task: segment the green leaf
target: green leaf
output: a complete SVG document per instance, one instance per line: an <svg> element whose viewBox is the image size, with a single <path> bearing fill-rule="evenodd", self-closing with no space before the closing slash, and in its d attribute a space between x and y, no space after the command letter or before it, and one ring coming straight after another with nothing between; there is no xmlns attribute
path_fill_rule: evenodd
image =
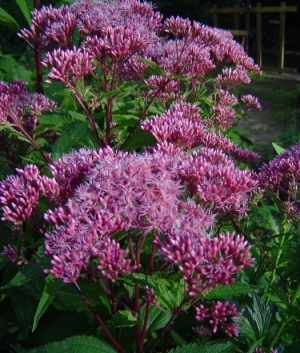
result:
<svg viewBox="0 0 300 353"><path fill-rule="evenodd" d="M27 4L25 0L15 0L21 11L29 25L30 27L31 21L31 17L29 9Z"/></svg>
<svg viewBox="0 0 300 353"><path fill-rule="evenodd" d="M68 113L70 116L76 120L83 121L87 121L87 116L85 114L79 113L78 112L69 110Z"/></svg>
<svg viewBox="0 0 300 353"><path fill-rule="evenodd" d="M193 343L178 347L167 352L170 353L225 353L234 352L236 348L231 342L221 342L211 341L213 342L201 343Z"/></svg>
<svg viewBox="0 0 300 353"><path fill-rule="evenodd" d="M64 125L69 124L77 120L81 121L85 121L86 117L82 114L72 111L54 111L56 112L44 114L39 117L39 122L44 125L48 125L52 127L53 129L57 131L61 131L61 129Z"/></svg>
<svg viewBox="0 0 300 353"><path fill-rule="evenodd" d="M110 319L110 323L114 326L112 327L131 327L136 325L137 321L137 317L133 316L133 314L128 310L120 310L115 314L113 315L111 321Z"/></svg>
<svg viewBox="0 0 300 353"><path fill-rule="evenodd" d="M147 324L147 328L145 329L149 332L153 332L165 327L171 319L172 315L156 307L152 306L151 305ZM145 318L146 306L142 306L140 314L141 320L142 325L143 323Z"/></svg>
<svg viewBox="0 0 300 353"><path fill-rule="evenodd" d="M285 151L285 149L275 143L272 143L273 146L275 150L278 155Z"/></svg>
<svg viewBox="0 0 300 353"><path fill-rule="evenodd" d="M132 135L129 139L124 145L123 148L126 150L134 150L147 146L154 146L156 142L155 141L154 137L152 136L148 133L144 131L139 127L138 126Z"/></svg>
<svg viewBox="0 0 300 353"><path fill-rule="evenodd" d="M271 306L266 307L266 306L260 297L255 293L252 294L253 302L253 308L250 308L247 304L242 312L242 316L234 318L234 320L239 326L239 330L241 334L249 340L254 343L263 338L265 338L270 331L270 323L272 315Z"/></svg>
<svg viewBox="0 0 300 353"><path fill-rule="evenodd" d="M69 130L69 134L61 136L62 137L58 138L54 144L52 151L54 159L58 159L63 153L66 153L70 151L80 140L85 134L88 127L88 122L81 122L80 124L76 124L74 128L70 131Z"/></svg>
<svg viewBox="0 0 300 353"><path fill-rule="evenodd" d="M7 284L5 286L1 287L2 291L4 289L9 289L9 288L22 286L25 282L33 281L37 278L43 275L43 271L40 267L33 265L26 265L21 271L17 273L13 279Z"/></svg>
<svg viewBox="0 0 300 353"><path fill-rule="evenodd" d="M184 288L183 283L175 282L170 282L164 279L158 279L157 282L158 287L159 285L159 289L157 292L156 291L158 300L161 306L166 309L172 311L177 308L178 308L181 303L183 299Z"/></svg>
<svg viewBox="0 0 300 353"><path fill-rule="evenodd" d="M155 281L151 276L145 275L141 273L130 272L126 272L128 273L125 273L122 279L122 280L125 279L125 283L130 284L138 283L142 288L145 288L145 286L148 286L156 291L158 290L158 286L156 285Z"/></svg>
<svg viewBox="0 0 300 353"><path fill-rule="evenodd" d="M61 285L61 281L57 279L52 275L48 275L45 281L45 286L44 291L40 300L35 314L33 323L32 332L36 329L38 323L41 317L44 313L53 300L56 294L58 289Z"/></svg>
<svg viewBox="0 0 300 353"><path fill-rule="evenodd" d="M95 337L82 335L80 336L74 336L58 342L54 342L41 347L26 351L28 353L84 353L116 353L118 352L107 343Z"/></svg>
<svg viewBox="0 0 300 353"><path fill-rule="evenodd" d="M173 339L177 346L182 346L188 343L175 331L173 329L171 332L171 335Z"/></svg>
<svg viewBox="0 0 300 353"><path fill-rule="evenodd" d="M59 310L71 310L75 311L80 312L87 310L87 306L86 305L72 284L65 284L59 288L56 295L53 301L53 305ZM99 295L100 289L93 283L91 283L86 280L82 279L77 281L78 284L83 293L87 296L92 307L96 307L100 305Z"/></svg>
<svg viewBox="0 0 300 353"><path fill-rule="evenodd" d="M147 64L155 71L156 71L157 74L161 76L164 76L164 72L162 68L159 65L152 61L151 60L140 57L139 57L135 59L137 59L137 60Z"/></svg>
<svg viewBox="0 0 300 353"><path fill-rule="evenodd" d="M232 298L232 297L251 293L260 288L257 286L251 285L244 283L232 283L227 285L223 285L219 284L216 288L210 291L206 296L207 299L217 299Z"/></svg>
<svg viewBox="0 0 300 353"><path fill-rule="evenodd" d="M8 14L4 9L0 7L0 25L2 25L11 28L15 30L17 30L21 27L20 26L11 15Z"/></svg>
<svg viewBox="0 0 300 353"><path fill-rule="evenodd" d="M248 353L252 353L253 352L255 348L259 347L262 343L264 339L265 338L261 338L261 339L252 344L248 351Z"/></svg>

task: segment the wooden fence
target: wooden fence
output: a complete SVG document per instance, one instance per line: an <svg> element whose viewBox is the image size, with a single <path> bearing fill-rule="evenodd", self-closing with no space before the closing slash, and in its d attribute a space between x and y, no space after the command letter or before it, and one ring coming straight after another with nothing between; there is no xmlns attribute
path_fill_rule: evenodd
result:
<svg viewBox="0 0 300 353"><path fill-rule="evenodd" d="M241 7L237 4L232 8L219 8L215 5L211 8L206 10L205 12L213 15L213 25L218 28L218 15L223 14L230 14L234 16L234 29L230 30L234 36L242 37L242 43L244 46L247 54L249 50L249 40L250 18L250 14L252 13L256 14L256 62L263 68L262 55L262 22L261 18L263 13L279 13L279 41L278 71L291 71L284 68L285 26L285 16L287 12L297 12L297 6L286 6L285 2L281 2L280 6L262 7L261 3L257 3L255 7ZM245 30L239 30L239 16L244 13L246 17ZM293 69L291 70L295 72L297 70Z"/></svg>

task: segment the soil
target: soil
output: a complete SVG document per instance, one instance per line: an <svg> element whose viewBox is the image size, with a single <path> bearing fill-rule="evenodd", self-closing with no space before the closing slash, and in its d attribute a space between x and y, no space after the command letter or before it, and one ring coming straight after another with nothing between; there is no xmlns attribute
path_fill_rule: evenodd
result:
<svg viewBox="0 0 300 353"><path fill-rule="evenodd" d="M286 148L295 143L300 137L300 74L283 74L269 73L261 78L257 78L253 79L249 86L243 87L239 94L251 94L257 97L261 104L262 108L261 112L255 111L247 112L246 117L240 120L237 124L237 128L238 132L247 143L252 145L252 149L259 153L262 157L256 162L257 166L271 159L276 153L272 145L274 143Z"/></svg>

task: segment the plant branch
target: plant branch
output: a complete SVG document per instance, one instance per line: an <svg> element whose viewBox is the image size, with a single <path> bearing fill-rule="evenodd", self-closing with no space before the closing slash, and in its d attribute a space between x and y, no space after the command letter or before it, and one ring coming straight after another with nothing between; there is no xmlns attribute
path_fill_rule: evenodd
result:
<svg viewBox="0 0 300 353"><path fill-rule="evenodd" d="M77 283L75 281L74 286L75 288L86 305L92 313L94 316L96 320L102 328L111 341L120 353L126 353L120 345L112 335L100 317L91 305L87 298L82 291Z"/></svg>

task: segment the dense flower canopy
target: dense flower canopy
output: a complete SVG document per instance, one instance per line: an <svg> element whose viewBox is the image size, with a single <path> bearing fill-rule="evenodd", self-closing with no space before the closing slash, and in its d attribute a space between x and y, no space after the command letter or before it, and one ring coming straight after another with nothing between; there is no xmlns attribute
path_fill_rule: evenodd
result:
<svg viewBox="0 0 300 353"><path fill-rule="evenodd" d="M11 222L25 241L26 236L20 229L25 223L31 225L34 234L44 237L44 250L52 263L44 270L67 283L77 284L80 277L93 276L98 283L109 283L111 288L128 272L152 273L154 267L168 271L176 268L181 277L183 299L194 304L197 320L209 319L214 334L220 325L228 336L237 335L237 323L227 322L228 316L239 316L234 304L213 301L210 310L196 301L220 284L233 283L235 274L253 263L248 242L243 237L232 232L220 232L215 228L219 220L229 217L239 219L247 214L249 200L258 183L256 174L240 167L238 162L259 156L254 152L242 149L232 142L225 134L237 117L235 107L242 105L260 110L259 102L249 94L239 98L230 92L233 87L250 82L249 72L260 73L258 67L228 31L213 28L178 17L162 20L162 15L154 10L152 4L135 0L76 0L71 5L58 8L46 6L34 11L30 29L23 29L18 35L44 54L42 63L48 71L47 82L59 82L78 105L72 116L87 118L92 138L84 140L83 146L91 146L63 153L55 160L49 157L41 170L36 165L28 164L0 182L0 202L3 212L2 220ZM29 113L35 119L31 131L33 137L37 118L43 111L54 109L57 105L41 95L29 94L24 83L18 81L9 86L0 82L0 101L4 108L0 116L0 123L23 121ZM152 145L126 149L126 143L137 131L151 139ZM147 305L157 303L155 290L147 285L140 302ZM20 258L17 247L8 244L2 253L16 262ZM134 102L130 112L117 111L130 102ZM112 135L115 130L119 135L121 142ZM61 129L53 138L60 140ZM135 311L139 303L138 288ZM128 117L130 124L122 125ZM147 264L143 259L150 254ZM10 97L16 96L11 104Z"/></svg>

